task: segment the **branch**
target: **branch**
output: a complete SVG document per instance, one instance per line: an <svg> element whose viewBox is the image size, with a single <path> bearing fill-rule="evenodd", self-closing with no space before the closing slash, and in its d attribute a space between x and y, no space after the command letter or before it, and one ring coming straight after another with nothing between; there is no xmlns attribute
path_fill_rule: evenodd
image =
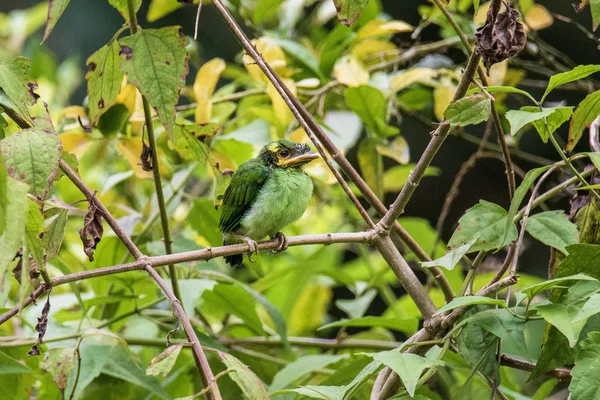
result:
<svg viewBox="0 0 600 400"><path fill-rule="evenodd" d="M512 368L519 369L525 371L532 371L536 367L535 363L514 356L503 354L500 359L501 365L507 366ZM572 377L571 374L571 369L567 368L557 368L545 374L558 379L562 383L569 383Z"/></svg>

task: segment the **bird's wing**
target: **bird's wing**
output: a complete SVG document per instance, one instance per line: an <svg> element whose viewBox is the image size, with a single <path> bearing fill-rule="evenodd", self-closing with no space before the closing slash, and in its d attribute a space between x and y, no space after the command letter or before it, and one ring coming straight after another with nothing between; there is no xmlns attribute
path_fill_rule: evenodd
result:
<svg viewBox="0 0 600 400"><path fill-rule="evenodd" d="M220 231L224 233L237 230L245 213L247 212L256 199L262 187L266 181L269 175L269 168L259 160L254 159L240 165L238 169L234 174L231 181L224 194L222 206L222 212L219 224Z"/></svg>

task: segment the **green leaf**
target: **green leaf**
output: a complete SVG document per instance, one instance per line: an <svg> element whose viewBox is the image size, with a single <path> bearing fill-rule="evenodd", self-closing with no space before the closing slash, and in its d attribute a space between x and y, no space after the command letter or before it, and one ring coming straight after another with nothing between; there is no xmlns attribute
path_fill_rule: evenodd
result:
<svg viewBox="0 0 600 400"><path fill-rule="evenodd" d="M218 225L220 213L215 207L212 200L207 198L199 198L194 201L190 215L194 217L189 219L190 225L197 233L205 238L211 246L215 246L222 245L222 235L218 228Z"/></svg>
<svg viewBox="0 0 600 400"><path fill-rule="evenodd" d="M386 121L387 107L387 102L385 97L381 91L371 86L366 85L362 85L357 87L350 87L345 90L344 95L346 103L351 110L355 112L369 129L377 135L384 137L399 134L398 128L387 125Z"/></svg>
<svg viewBox="0 0 600 400"><path fill-rule="evenodd" d="M406 182L407 182L411 172L414 170L415 164L408 164L406 165L400 165L394 166L385 170L383 179L384 183L384 189L386 192L395 191L400 191ZM424 177L431 176L439 176L441 172L439 168L429 166L425 172Z"/></svg>
<svg viewBox="0 0 600 400"><path fill-rule="evenodd" d="M123 104L114 104L100 115L97 126L101 133L107 138L111 139L115 138L117 134L126 132L126 125L131 115L129 109Z"/></svg>
<svg viewBox="0 0 600 400"><path fill-rule="evenodd" d="M595 91L584 98L579 104L575 110L569 126L569 134L566 149L568 151L572 151L580 140L584 130L589 127L594 120L600 113L600 91Z"/></svg>
<svg viewBox="0 0 600 400"><path fill-rule="evenodd" d="M44 269L42 244L40 234L44 232L44 220L40 210L39 205L31 201L29 203L25 234L28 251L29 251L31 256L37 264L40 269Z"/></svg>
<svg viewBox="0 0 600 400"><path fill-rule="evenodd" d="M213 290L217 283L215 280L205 279L182 279L178 281L182 297L182 305L186 314L190 317L194 316L195 305L198 299L201 297L205 290Z"/></svg>
<svg viewBox="0 0 600 400"><path fill-rule="evenodd" d="M559 379L551 378L538 387L538 388L532 397L532 400L544 400L548 398L552 393L554 389L559 382Z"/></svg>
<svg viewBox="0 0 600 400"><path fill-rule="evenodd" d="M470 241L463 245L452 250L440 258L432 261L426 262L421 262L422 267L426 268L437 267L442 267L448 270L452 270L475 243L479 239L479 235L473 237Z"/></svg>
<svg viewBox="0 0 600 400"><path fill-rule="evenodd" d="M523 90L510 86L487 86L485 88L487 92L492 93L511 93L520 94L529 98L532 102L537 104L537 101L527 92ZM471 95L475 93L481 92L481 89L477 88L472 88L474 89L469 90L466 95Z"/></svg>
<svg viewBox="0 0 600 400"><path fill-rule="evenodd" d="M537 131L544 143L547 143L550 135L554 133L561 125L570 119L573 112L573 107L555 107L553 108L543 108L543 110L553 110L551 114L546 118L544 124L544 119L533 121L532 124ZM539 111L539 107L528 106L520 108L522 111L533 112ZM545 128L547 124L548 128Z"/></svg>
<svg viewBox="0 0 600 400"><path fill-rule="evenodd" d="M149 101L158 114L160 122L164 125L167 131L171 133L175 118L175 106L178 102L179 92L185 84L185 80L188 70L188 54L185 48L189 41L182 35L180 26L174 26L157 29L146 29L131 36L119 39L121 59L121 67L129 79Z"/></svg>
<svg viewBox="0 0 600 400"><path fill-rule="evenodd" d="M574 367L571 371L572 379L569 388L572 398L578 400L596 400L599 398L600 378L600 332L591 332L588 336L582 343L581 348L576 358Z"/></svg>
<svg viewBox="0 0 600 400"><path fill-rule="evenodd" d="M245 365L239 360L233 356L227 353L219 351L219 356L227 368L233 370L229 374L229 376L240 388L245 395L250 399L268 399L269 395L267 390L262 381Z"/></svg>
<svg viewBox="0 0 600 400"><path fill-rule="evenodd" d="M11 177L26 182L29 186L29 193L35 195L41 199L45 199L49 189L58 172L58 166L62 150L62 146L57 134L37 128L30 128L8 137L0 142L0 151L4 158L4 163Z"/></svg>
<svg viewBox="0 0 600 400"><path fill-rule="evenodd" d="M64 12L70 1L71 0L49 0L48 5L47 23L42 42L43 43L47 38Z"/></svg>
<svg viewBox="0 0 600 400"><path fill-rule="evenodd" d="M118 41L113 41L95 52L87 59L86 64L89 68L86 74L86 78L88 82L89 109L89 113L92 123L96 123L101 115L106 111L109 110L114 103L122 85L124 73L120 68L121 60L119 55L120 47Z"/></svg>
<svg viewBox="0 0 600 400"><path fill-rule="evenodd" d="M125 20L126 23L129 23L128 0L108 0L109 4L113 6L114 8L118 10L121 15ZM142 2L142 0L134 0L133 3L134 7L134 11L136 14L139 10Z"/></svg>
<svg viewBox="0 0 600 400"><path fill-rule="evenodd" d="M26 224L28 211L27 185L19 181L9 178L7 188L8 189L7 196L9 200L5 210L5 230L0 236L0 277L4 277L8 267L12 262L17 252L21 246ZM4 279L0 279L0 292L4 292Z"/></svg>
<svg viewBox="0 0 600 400"><path fill-rule="evenodd" d="M592 26L595 32L600 24L600 1L596 0L589 0L591 10L592 20L593 25Z"/></svg>
<svg viewBox="0 0 600 400"><path fill-rule="evenodd" d="M487 251L503 247L506 243L504 239L507 222L507 212L501 207L493 203L482 200L478 204L468 210L459 220L459 226L452 236L448 244L452 248L458 247L470 242L475 238L477 238L475 243L467 252ZM517 230L511 220L508 224L508 239L511 241L517 239Z"/></svg>
<svg viewBox="0 0 600 400"><path fill-rule="evenodd" d="M518 131L526 125L533 122L547 117L555 111L552 109L542 109L541 111L535 107L535 111L524 111L523 108L520 110L511 110L506 112L505 116L509 123L511 128L509 133L514 136ZM531 109L529 106L526 110Z"/></svg>
<svg viewBox="0 0 600 400"><path fill-rule="evenodd" d="M498 382L500 375L499 376L500 367L496 355L498 339L496 336L480 326L473 324L465 324L457 338L458 348L459 352L470 365L494 381ZM484 307L476 306L468 311L462 319L466 319L482 311Z"/></svg>
<svg viewBox="0 0 600 400"><path fill-rule="evenodd" d="M28 106L36 103L39 96L33 91L38 88L34 79L30 76L28 71L32 62L28 59L23 57L18 57L13 60L8 62L0 62L0 87L14 104L16 109L20 115L25 118L31 123L33 122L29 113Z"/></svg>
<svg viewBox="0 0 600 400"><path fill-rule="evenodd" d="M509 210L504 233L503 242L505 245L507 242L509 229L518 211L520 205L530 188L537 179L541 175L551 167L549 166L545 166L530 170L526 174L518 188L515 191Z"/></svg>
<svg viewBox="0 0 600 400"><path fill-rule="evenodd" d="M275 395L287 393L295 393L315 399L326 400L340 399L344 396L345 388L340 386L325 386L307 385L302 387L294 389L282 390L272 394Z"/></svg>
<svg viewBox="0 0 600 400"><path fill-rule="evenodd" d="M453 300L439 309L434 315L438 315L447 311L460 307L472 305L484 304L491 305L495 305L503 307L506 307L504 300L500 299L496 299L483 296L478 296L475 295L471 296L466 296L454 298Z"/></svg>
<svg viewBox="0 0 600 400"><path fill-rule="evenodd" d="M4 159L0 151L0 237L2 236L6 228L7 208L10 200L8 194L9 189L8 187L10 179L7 171L4 165Z"/></svg>
<svg viewBox="0 0 600 400"><path fill-rule="evenodd" d="M372 288L368 290L357 298L349 300L341 299L335 301L335 305L342 310L352 318L359 318L363 316L367 310L373 300L377 294L377 290Z"/></svg>
<svg viewBox="0 0 600 400"><path fill-rule="evenodd" d="M415 354L410 354L402 353L396 350L393 350L376 353L371 353L367 355L389 367L398 374L404 386L412 398L413 396L419 379L424 370L435 365L443 365L442 361L431 360Z"/></svg>
<svg viewBox="0 0 600 400"><path fill-rule="evenodd" d="M461 126L461 127L478 124L489 119L491 108L491 99L487 96L483 94L474 94L462 98L450 104L444 113L445 117L452 126Z"/></svg>
<svg viewBox="0 0 600 400"><path fill-rule="evenodd" d="M256 25L260 25L271 20L278 15L280 7L284 0L257 0L254 4L252 9L253 15L252 22Z"/></svg>
<svg viewBox="0 0 600 400"><path fill-rule="evenodd" d="M337 362L345 358L349 357L349 354L332 355L326 354L319 354L315 355L309 355L301 357L287 365L276 374L269 389L271 393L285 388L290 384L306 374L325 367L330 364Z"/></svg>
<svg viewBox="0 0 600 400"><path fill-rule="evenodd" d="M9 356L3 352L0 352L0 375L9 374L13 374L30 373L33 371L29 367L23 364Z"/></svg>
<svg viewBox="0 0 600 400"><path fill-rule="evenodd" d="M42 240L42 246L45 252L46 260L49 260L59 253L61 245L63 241L65 233L65 229L68 219L68 210L62 208L58 213L47 228Z"/></svg>
<svg viewBox="0 0 600 400"><path fill-rule="evenodd" d="M584 280L589 281L596 281L596 279L585 274L577 274L573 275L557 278L529 286L522 289L521 292L526 294L529 299L531 299L541 292L563 284L564 282L573 281L580 281ZM569 260L568 256L565 261ZM569 246L571 248L575 246Z"/></svg>
<svg viewBox="0 0 600 400"><path fill-rule="evenodd" d="M173 140L169 140L169 147L173 150L177 151L182 157L188 160L197 161L203 163L205 162L208 156L208 149L204 141L204 140L213 136L219 130L219 124L209 123L202 125L183 125L175 124L173 131Z"/></svg>
<svg viewBox="0 0 600 400"><path fill-rule="evenodd" d="M591 296L588 299L581 308L579 312L573 319L573 323L576 323L580 321L586 321L590 317L599 313L600 313L600 294L595 294Z"/></svg>
<svg viewBox="0 0 600 400"><path fill-rule="evenodd" d="M152 359L151 362L146 371L146 375L151 375L156 376L162 374L165 378L172 369L176 362L180 352L183 346L182 344L179 344L170 346L165 350L157 356Z"/></svg>
<svg viewBox="0 0 600 400"><path fill-rule="evenodd" d="M536 307L536 312L546 320L550 324L557 328L568 340L570 347L574 347L577 342L579 335L585 324L586 320L573 321L581 309L575 305L553 304L545 304Z"/></svg>
<svg viewBox="0 0 600 400"><path fill-rule="evenodd" d="M590 75L600 71L600 65L579 65L570 71L565 72L557 74L551 77L547 88L542 98L541 103L543 103L546 97L551 91L557 87L565 84L571 82L579 80L585 78Z"/></svg>
<svg viewBox="0 0 600 400"><path fill-rule="evenodd" d="M567 254L566 246L579 242L577 226L569 220L568 216L561 210L549 211L536 214L528 218L526 224L526 230L535 238L543 243L560 251L565 254Z"/></svg>
<svg viewBox="0 0 600 400"><path fill-rule="evenodd" d="M253 296L241 287L233 284L225 283L219 283L214 287L212 291L204 291L203 296L205 306L212 307L223 313L227 313L235 315L244 321L245 325L251 330L257 334L262 335L265 333L260 319L256 311L256 301Z"/></svg>
<svg viewBox="0 0 600 400"><path fill-rule="evenodd" d="M344 25L349 26L353 24L358 18L363 9L367 4L369 0L334 0L334 4L337 11L337 16L339 21Z"/></svg>
<svg viewBox="0 0 600 400"><path fill-rule="evenodd" d="M362 175L367 183L374 191L378 198L383 198L384 191L383 180L383 161L382 157L377 150L377 141L370 137L365 137L361 142L358 148L357 158Z"/></svg>
<svg viewBox="0 0 600 400"><path fill-rule="evenodd" d="M415 318L388 318L376 316L367 316L363 317L350 319L344 319L324 325L318 328L318 331L334 327L381 327L411 334L415 332L418 326L418 320Z"/></svg>
<svg viewBox="0 0 600 400"><path fill-rule="evenodd" d="M67 387L69 375L75 366L76 352L76 348L53 348L48 351L47 357L43 363L41 363L40 367L49 372L52 378L61 391L64 391Z"/></svg>
<svg viewBox="0 0 600 400"><path fill-rule="evenodd" d="M493 309L481 311L468 319L469 323L479 326L502 340L504 344L515 350L523 358L530 359L529 354L525 346L524 327L524 321L517 318L511 314L505 309Z"/></svg>

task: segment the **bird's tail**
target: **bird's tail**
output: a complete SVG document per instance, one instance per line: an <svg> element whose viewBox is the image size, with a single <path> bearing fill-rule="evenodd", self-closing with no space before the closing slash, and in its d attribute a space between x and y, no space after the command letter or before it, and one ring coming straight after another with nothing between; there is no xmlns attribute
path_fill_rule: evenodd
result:
<svg viewBox="0 0 600 400"><path fill-rule="evenodd" d="M237 254L235 255L225 256L224 258L226 263L230 265L230 266L234 268L237 267L241 267L243 264L243 255L241 254ZM223 242L224 245L227 245L239 243L239 241L232 240L224 235Z"/></svg>

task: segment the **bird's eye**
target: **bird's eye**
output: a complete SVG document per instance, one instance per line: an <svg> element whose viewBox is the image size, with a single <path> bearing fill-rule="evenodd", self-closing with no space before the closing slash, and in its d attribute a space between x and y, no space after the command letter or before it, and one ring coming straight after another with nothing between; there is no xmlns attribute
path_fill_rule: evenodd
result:
<svg viewBox="0 0 600 400"><path fill-rule="evenodd" d="M279 157L282 158L287 158L290 154L290 152L286 150L281 150L278 154Z"/></svg>

